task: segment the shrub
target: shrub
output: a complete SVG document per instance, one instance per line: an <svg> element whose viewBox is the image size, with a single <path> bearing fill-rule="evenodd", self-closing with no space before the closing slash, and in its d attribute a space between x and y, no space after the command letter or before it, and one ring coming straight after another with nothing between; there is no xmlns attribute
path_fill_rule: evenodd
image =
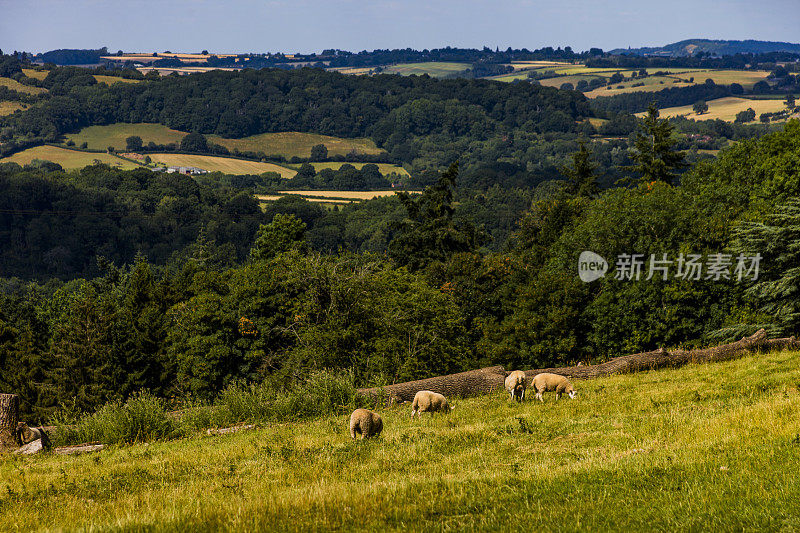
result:
<svg viewBox="0 0 800 533"><path fill-rule="evenodd" d="M108 403L95 413L80 417L74 425L67 425L70 421L68 415L54 416L53 422L58 426L54 441L59 444L100 441L107 444L116 444L142 442L166 438L175 432L175 424L167 415L164 401L147 392L142 392L134 395L124 403L117 401Z"/></svg>

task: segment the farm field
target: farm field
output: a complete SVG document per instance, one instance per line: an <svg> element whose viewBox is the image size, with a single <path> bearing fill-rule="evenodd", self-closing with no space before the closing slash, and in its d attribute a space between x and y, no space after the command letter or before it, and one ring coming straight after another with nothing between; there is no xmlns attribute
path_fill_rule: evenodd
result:
<svg viewBox="0 0 800 533"><path fill-rule="evenodd" d="M282 155L288 159L294 156L301 157L309 157L313 146L319 144L324 144L328 150L328 155L345 155L352 151L363 154L380 154L384 151L377 148L372 140L366 138L348 139L310 133L292 132L281 132L279 133L266 133L238 139L228 139L213 135L208 135L207 139L211 142L222 145L230 150L237 149L241 151L261 151L268 155Z"/></svg>
<svg viewBox="0 0 800 533"><path fill-rule="evenodd" d="M27 108L27 105L19 102L13 101L0 101L0 116L10 115L16 111Z"/></svg>
<svg viewBox="0 0 800 533"><path fill-rule="evenodd" d="M611 87L605 86L583 93L589 98L595 98L601 96L611 96L634 92L653 92L676 87L687 87L695 84L684 82L675 77L659 76L652 76L647 78L631 81L627 81L617 84L615 84Z"/></svg>
<svg viewBox="0 0 800 533"><path fill-rule="evenodd" d="M347 432L348 409L310 421L271 425L248 432L110 448L90 456L0 457L0 485L3 489L0 530L42 530L332 530L408 531L528 529L550 531L794 531L800 528L800 486L795 477L800 468L800 353L781 352L755 355L733 361L575 382L578 398L555 402L550 392L544 401L510 402L505 392L453 402L457 409L447 414L410 421L408 405L381 409L385 429L378 439L353 442Z"/></svg>
<svg viewBox="0 0 800 533"><path fill-rule="evenodd" d="M109 146L113 146L117 151L126 149L126 138L130 136L137 136L141 137L145 145L149 142L160 144L179 143L187 133L168 128L160 124L146 123L131 124L127 123L117 123L112 125L102 126L91 126L83 129L79 132L65 135L67 140L71 140L79 146L86 141L89 149L104 150Z"/></svg>
<svg viewBox="0 0 800 533"><path fill-rule="evenodd" d="M142 167L137 164L106 153L95 153L72 150L53 146L45 145L27 149L0 160L0 162L15 162L21 165L29 164L35 159L45 160L57 163L66 170L79 169L92 164L96 161L118 168L127 170Z"/></svg>
<svg viewBox="0 0 800 533"><path fill-rule="evenodd" d="M0 77L0 86L4 86L12 90L22 93L35 94L40 94L48 91L44 88L31 86L22 84L13 79L4 77Z"/></svg>
<svg viewBox="0 0 800 533"><path fill-rule="evenodd" d="M352 151L365 154L378 154L384 152L375 146L373 141L365 138L347 139L315 134L295 132L283 132L279 133L268 133L237 139L228 139L214 135L206 135L209 141L226 147L230 150L251 151L262 151L268 155L281 155L288 158L295 156L309 158L311 149L315 144L325 144L330 155L345 155ZM116 150L124 150L126 146L126 138L130 136L139 136L145 145L151 141L157 144L179 143L187 133L182 131L174 130L160 124L148 123L119 123L106 126L93 126L82 129L79 133L65 135L67 140L71 140L78 145L86 141L90 149L103 150L112 145Z"/></svg>
<svg viewBox="0 0 800 533"><path fill-rule="evenodd" d="M751 99L732 97L727 97L708 101L708 112L698 116L692 109L692 105L683 106L660 109L660 117L667 118L682 115L694 120L708 120L719 119L731 122L735 119L736 114L749 108L753 109L756 113L756 122L760 114L785 110L784 100L766 99ZM645 113L638 113L637 116L643 116Z"/></svg>
<svg viewBox="0 0 800 533"><path fill-rule="evenodd" d="M50 73L47 71L40 71L33 69L27 69L23 68L22 71L25 76L30 78L34 78L39 80L43 80Z"/></svg>
<svg viewBox="0 0 800 533"><path fill-rule="evenodd" d="M267 172L278 172L282 178L290 178L297 174L295 170L274 164L225 157L166 153L150 153L149 155L153 162L160 163L169 166L184 166L195 167L214 172L221 172L234 175L253 174L261 174Z"/></svg>
<svg viewBox="0 0 800 533"><path fill-rule="evenodd" d="M383 72L391 74L412 75L418 75L427 74L433 77L439 77L466 70L470 65L466 63L434 62L422 62L420 63L415 63L399 64L386 67Z"/></svg>
<svg viewBox="0 0 800 533"><path fill-rule="evenodd" d="M408 172L401 166L387 163L375 163L378 167L380 172L384 175L397 174L401 176L409 176ZM351 163L339 162L312 162L311 165L318 171L325 168L338 169L345 164L352 164L355 168L360 169L367 163L361 163L355 162Z"/></svg>
<svg viewBox="0 0 800 533"><path fill-rule="evenodd" d="M397 191L393 190L377 191L344 191L322 190L286 190L272 195L256 195L256 198L261 201L275 201L286 195L296 195L301 196L310 202L333 203L344 204L342 203L358 202L375 198L389 196L393 196ZM414 191L406 191L413 193Z"/></svg>
<svg viewBox="0 0 800 533"><path fill-rule="evenodd" d="M117 76L99 75L92 75L98 83L104 83L110 85L116 83L138 83L142 80L122 78Z"/></svg>

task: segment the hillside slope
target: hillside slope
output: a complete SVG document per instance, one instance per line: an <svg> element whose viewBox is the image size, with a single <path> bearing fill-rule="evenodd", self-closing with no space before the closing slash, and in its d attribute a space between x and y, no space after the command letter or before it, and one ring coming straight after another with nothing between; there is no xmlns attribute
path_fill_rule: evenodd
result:
<svg viewBox="0 0 800 533"><path fill-rule="evenodd" d="M779 352L719 363L578 382L579 396L575 401L510 403L504 393L461 401L451 414L411 422L407 405L382 411L386 429L379 440L353 443L347 435L345 414L311 422L279 425L247 433L110 449L90 457L0 458L0 529L150 529L305 530L340 528L351 530L506 529L619 531L664 530L795 530L800 528L800 488L795 479L800 466L800 352Z"/></svg>
<svg viewBox="0 0 800 533"><path fill-rule="evenodd" d="M677 57L695 55L701 52L710 53L722 56L740 53L750 53L754 54L774 52L781 52L800 53L800 44L784 42L763 41L755 40L722 40L700 39L689 39L658 47L624 48L615 49L609 52L613 54L658 55Z"/></svg>

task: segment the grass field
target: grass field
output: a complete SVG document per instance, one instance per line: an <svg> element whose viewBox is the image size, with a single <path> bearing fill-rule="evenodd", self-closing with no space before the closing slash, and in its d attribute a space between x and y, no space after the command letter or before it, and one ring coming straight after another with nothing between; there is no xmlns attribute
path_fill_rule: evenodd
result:
<svg viewBox="0 0 800 533"><path fill-rule="evenodd" d="M800 527L800 416L800 354L785 352L751 356L735 361L576 382L577 400L513 403L504 392L456 402L454 412L411 422L408 405L380 410L385 428L378 440L353 442L348 435L346 414L300 423L277 424L250 432L110 448L90 456L0 457L0 529L15 531L46 530L160 530L313 531L334 529L368 531L452 531L797 531Z"/></svg>
<svg viewBox="0 0 800 533"><path fill-rule="evenodd" d="M379 171L384 175L397 174L401 176L409 176L408 172L401 166L385 163L374 163L379 167ZM337 169L346 164L350 164L359 169L368 163L354 163L332 162L314 162L310 164L318 171L325 168Z"/></svg>
<svg viewBox="0 0 800 533"><path fill-rule="evenodd" d="M328 155L345 155L352 151L363 154L378 154L384 151L377 148L372 140L365 138L347 139L309 133L293 132L281 132L279 133L268 133L237 139L228 139L213 135L206 136L209 141L226 147L230 150L237 149L241 151L261 151L268 155L282 155L287 158L296 157L309 157L313 145L324 144L328 150Z"/></svg>
<svg viewBox="0 0 800 533"><path fill-rule="evenodd" d="M186 133L168 128L160 124L144 123L129 124L125 123L118 123L106 126L92 126L82 129L79 133L66 135L66 140L73 140L79 147L83 142L87 142L90 149L105 150L108 146L112 146L117 150L122 150L126 148L126 138L130 136L140 136L145 144L152 141L157 144L179 143Z"/></svg>
<svg viewBox="0 0 800 533"><path fill-rule="evenodd" d="M11 78L0 77L0 86L5 86L12 90L22 93L35 94L40 94L48 91L47 89L39 87L35 87L22 84Z"/></svg>
<svg viewBox="0 0 800 533"><path fill-rule="evenodd" d="M28 105L13 101L0 101L0 116L10 115L16 111L27 108Z"/></svg>
<svg viewBox="0 0 800 533"><path fill-rule="evenodd" d="M268 155L282 155L287 158L296 157L309 157L311 149L315 144L323 144L327 147L329 155L345 155L352 151L364 154L379 154L383 151L376 147L373 141L365 138L347 139L315 134L295 132L261 134L240 139L228 139L208 134L207 139L211 142L225 146L230 150L251 151L255 152L262 151ZM119 123L106 126L93 126L85 128L78 133L65 135L67 139L74 141L79 147L82 142L87 142L90 149L105 149L111 145L117 150L126 149L126 138L130 136L139 136L145 144L152 141L157 144L179 143L187 133L169 128L161 124L145 123L130 124L126 123Z"/></svg>
<svg viewBox="0 0 800 533"><path fill-rule="evenodd" d="M464 63L438 62L421 62L417 63L399 64L386 67L383 73L407 75L418 75L427 74L433 77L439 77L466 70L471 65Z"/></svg>
<svg viewBox="0 0 800 533"><path fill-rule="evenodd" d="M785 109L784 100L768 99L751 99L730 97L707 101L708 107L708 112L698 116L692 109L692 105L676 107L666 108L660 110L660 116L665 118L683 115L690 119L701 120L708 120L719 119L731 122L735 119L736 114L751 107L756 113L756 122L760 114L764 113L781 111ZM638 113L637 116L643 116L645 113Z"/></svg>
<svg viewBox="0 0 800 533"><path fill-rule="evenodd" d="M213 172L217 171L232 175L253 174L259 174L267 172L277 172L284 178L290 178L297 174L295 170L273 164L223 157L165 153L154 153L149 155L153 162L158 162L170 166L188 166L200 168Z"/></svg>
<svg viewBox="0 0 800 533"><path fill-rule="evenodd" d="M42 80L49 74L49 71L40 71L33 69L22 69L23 74L27 77Z"/></svg>
<svg viewBox="0 0 800 533"><path fill-rule="evenodd" d="M138 83L142 80L122 78L117 76L99 75L94 75L95 80L99 83L104 83L108 85L111 85L115 83Z"/></svg>
<svg viewBox="0 0 800 533"><path fill-rule="evenodd" d="M22 151L0 160L0 162L15 162L21 165L25 165L36 159L51 161L60 165L66 170L83 168L88 165L92 165L96 160L117 168L126 169L141 168L137 164L106 153L94 153L84 152L46 145L43 145Z"/></svg>

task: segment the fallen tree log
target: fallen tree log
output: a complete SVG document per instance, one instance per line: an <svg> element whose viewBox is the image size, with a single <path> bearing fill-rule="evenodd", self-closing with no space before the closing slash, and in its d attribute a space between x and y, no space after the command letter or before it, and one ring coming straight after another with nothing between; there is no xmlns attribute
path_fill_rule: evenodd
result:
<svg viewBox="0 0 800 533"><path fill-rule="evenodd" d="M538 369L525 371L526 379L531 380L536 374L548 372L576 379L591 379L614 374L629 373L669 367L676 367L691 363L699 363L723 361L739 358L756 351L773 351L800 347L800 343L794 337L769 340L763 328L753 335L731 343L703 349L668 351L662 348L654 351L620 356L603 363L595 365ZM495 390L503 388L505 378L509 373L501 365L487 368L391 385L380 388L359 389L359 394L376 399L383 397L392 402L412 401L415 394L421 390L430 390L452 397L458 396L463 397L489 393Z"/></svg>

